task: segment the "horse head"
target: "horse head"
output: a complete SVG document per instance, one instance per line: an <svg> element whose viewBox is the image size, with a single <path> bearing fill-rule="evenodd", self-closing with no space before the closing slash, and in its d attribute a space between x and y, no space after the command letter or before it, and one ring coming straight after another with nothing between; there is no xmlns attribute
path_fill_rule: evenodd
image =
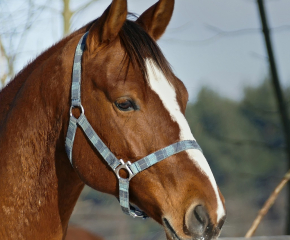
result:
<svg viewBox="0 0 290 240"><path fill-rule="evenodd" d="M133 163L157 151L175 143L186 140L195 141L184 115L188 99L188 94L184 85L174 74L155 41L161 37L170 21L174 6L174 0L161 0L147 10L135 21L127 20L127 2L123 0L113 0L112 4L108 7L101 17L91 24L85 42L81 63L81 76L82 82L81 93L82 105L86 116L92 127L103 142L118 159ZM168 239L184 240L189 239L212 239L218 236L225 219L224 199L218 188L209 166L201 150L197 148L185 150L172 155L134 176L130 182L130 202L140 208L148 215L164 226ZM78 129L74 140L72 155L72 162L75 170L83 181L94 189L114 195L119 198L118 178L100 154L88 140L84 132ZM126 180L128 173L122 169L117 173Z"/></svg>

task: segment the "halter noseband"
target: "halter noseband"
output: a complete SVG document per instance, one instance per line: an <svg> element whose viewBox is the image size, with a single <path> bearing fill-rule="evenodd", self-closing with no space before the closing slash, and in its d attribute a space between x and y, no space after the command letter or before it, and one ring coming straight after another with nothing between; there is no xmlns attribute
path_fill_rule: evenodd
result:
<svg viewBox="0 0 290 240"><path fill-rule="evenodd" d="M133 217L138 217L147 218L148 216L142 211L130 205L129 198L129 181L138 173L163 160L168 157L185 150L190 149L197 149L201 151L201 149L195 140L189 140L181 141L170 145L147 156L133 163L123 161L122 159L119 161L98 136L88 121L84 113L84 109L81 103L81 60L88 32L86 32L80 40L77 46L74 59L72 79L71 98L70 119L65 143L67 155L73 167L72 158L72 152L77 126L80 126L87 137L103 158L105 160L115 173L119 181L119 200L123 212ZM129 173L129 177L125 179L119 176L119 171L124 168ZM72 108L79 108L81 112L79 118L75 118L72 113Z"/></svg>

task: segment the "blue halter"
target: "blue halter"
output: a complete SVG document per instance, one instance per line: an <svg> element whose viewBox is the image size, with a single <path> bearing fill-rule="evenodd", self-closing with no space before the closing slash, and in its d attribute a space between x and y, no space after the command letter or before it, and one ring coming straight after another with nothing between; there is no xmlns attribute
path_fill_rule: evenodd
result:
<svg viewBox="0 0 290 240"><path fill-rule="evenodd" d="M84 109L81 103L81 60L85 45L86 39L88 32L83 35L78 44L75 53L72 78L71 99L70 117L68 129L65 143L67 155L72 165L72 152L77 126L80 126L87 137L115 173L119 181L119 200L123 212L133 217L138 217L147 218L147 215L142 211L130 205L129 198L129 181L138 173L163 160L168 157L185 150L190 149L197 149L201 151L201 149L195 140L189 140L181 141L168 146L149 155L133 163L117 159L114 155L103 142L96 133L88 121L84 113ZM119 176L119 170L124 169L129 173L129 177L125 179ZM79 118L75 118L72 113L72 108L79 108L81 112Z"/></svg>

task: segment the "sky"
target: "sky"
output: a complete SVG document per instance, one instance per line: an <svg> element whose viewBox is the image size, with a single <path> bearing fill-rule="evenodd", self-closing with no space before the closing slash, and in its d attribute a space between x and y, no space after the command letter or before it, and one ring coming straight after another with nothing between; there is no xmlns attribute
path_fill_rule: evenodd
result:
<svg viewBox="0 0 290 240"><path fill-rule="evenodd" d="M158 42L165 56L171 64L175 73L185 84L189 92L190 100L194 101L197 97L199 90L203 87L209 87L224 96L239 101L243 96L243 89L248 86L258 86L268 74L268 64L266 50L260 28L260 19L256 1L252 0L176 0L173 16L166 32ZM26 38L20 42L21 52L15 62L16 70L20 71L27 62L62 38L62 25L60 11L62 7L60 0L37 0L38 6L46 5L50 8L35 13L30 31ZM282 85L285 87L290 85L290 50L289 46L290 38L290 0L265 0L266 10L269 24L272 29L272 35L274 51L277 62L278 71ZM98 0L87 8L73 17L71 29L75 30L101 15L111 1L107 0ZM22 12L23 17L15 18L23 5L14 3L20 2L24 5L24 1L16 0L0 0L0 11L7 8L11 12L16 24L25 18L25 12ZM156 2L152 0L128 0L128 11L139 14ZM71 8L75 9L87 1L71 0ZM17 36L13 41L14 45L18 45Z"/></svg>

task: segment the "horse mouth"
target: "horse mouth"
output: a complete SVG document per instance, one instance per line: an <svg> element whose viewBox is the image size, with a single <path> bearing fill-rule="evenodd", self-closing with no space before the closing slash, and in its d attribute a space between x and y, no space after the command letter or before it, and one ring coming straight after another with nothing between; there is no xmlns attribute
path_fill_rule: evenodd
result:
<svg viewBox="0 0 290 240"><path fill-rule="evenodd" d="M185 238L178 236L178 235L170 223L166 218L162 218L165 229L166 233L167 233L168 239L177 240L211 240L209 239L215 240L217 239L219 235L219 231L217 232L208 233L202 236L188 236Z"/></svg>
<svg viewBox="0 0 290 240"><path fill-rule="evenodd" d="M171 225L169 221L165 218L163 218L163 222L165 227L167 231L166 231L170 236L173 240L182 240L177 234L174 229Z"/></svg>

